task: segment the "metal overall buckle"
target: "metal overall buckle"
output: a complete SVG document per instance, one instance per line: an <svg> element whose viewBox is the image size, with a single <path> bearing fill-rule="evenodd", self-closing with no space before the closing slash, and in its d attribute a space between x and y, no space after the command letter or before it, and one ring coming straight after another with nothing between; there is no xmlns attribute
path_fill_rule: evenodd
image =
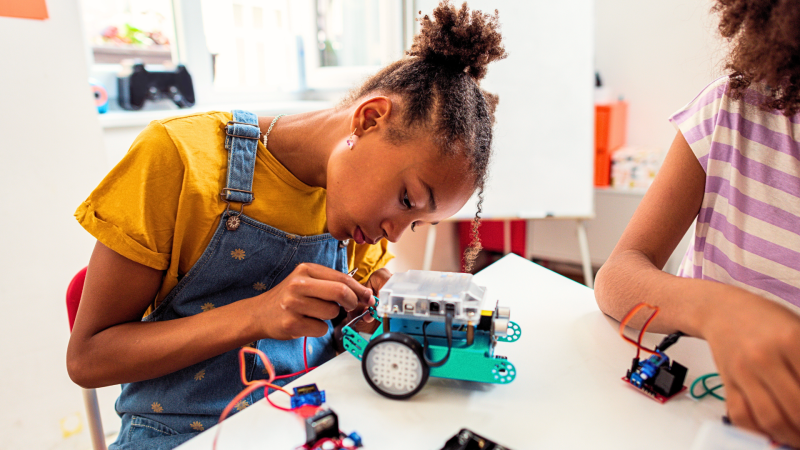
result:
<svg viewBox="0 0 800 450"><path fill-rule="evenodd" d="M226 222L226 229L230 231L236 231L241 224L241 220L239 216L243 214L244 207L251 204L252 200L250 202L242 203L239 212L235 214L231 213ZM226 198L227 192L232 191L246 193L254 196L252 191L241 190L225 187L219 195L227 205L222 217L226 216L230 213L231 202Z"/></svg>
<svg viewBox="0 0 800 450"><path fill-rule="evenodd" d="M258 125L249 123L241 122L230 120L223 127L227 136L247 139L256 140L261 140L262 134ZM257 137L246 136L240 135L236 135L232 134L229 130L234 124L238 124L248 126L259 128L259 136Z"/></svg>

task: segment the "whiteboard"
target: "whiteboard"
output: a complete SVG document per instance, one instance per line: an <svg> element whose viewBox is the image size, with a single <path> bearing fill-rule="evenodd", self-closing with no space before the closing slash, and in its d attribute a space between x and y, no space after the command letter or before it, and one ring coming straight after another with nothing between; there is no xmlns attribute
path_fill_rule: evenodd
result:
<svg viewBox="0 0 800 450"><path fill-rule="evenodd" d="M480 86L500 96L493 138L494 151L484 200L482 218L593 217L594 113L594 0L546 1L500 0L468 0L469 8L489 12L498 9L507 58L489 65L488 74ZM477 199L473 197L455 217L470 218L474 216ZM416 10L429 15L438 2L434 0L418 0ZM458 0L452 3L460 7L462 2Z"/></svg>

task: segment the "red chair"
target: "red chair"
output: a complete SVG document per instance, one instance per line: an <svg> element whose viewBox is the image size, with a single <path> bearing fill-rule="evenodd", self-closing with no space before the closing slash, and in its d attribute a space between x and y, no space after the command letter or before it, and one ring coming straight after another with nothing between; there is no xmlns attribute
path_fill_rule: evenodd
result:
<svg viewBox="0 0 800 450"><path fill-rule="evenodd" d="M99 409L96 391L95 389L82 389L83 397L87 415L93 450L107 450ZM71 333L83 291L87 268L83 268L72 279L67 289L66 298L66 302L70 331Z"/></svg>

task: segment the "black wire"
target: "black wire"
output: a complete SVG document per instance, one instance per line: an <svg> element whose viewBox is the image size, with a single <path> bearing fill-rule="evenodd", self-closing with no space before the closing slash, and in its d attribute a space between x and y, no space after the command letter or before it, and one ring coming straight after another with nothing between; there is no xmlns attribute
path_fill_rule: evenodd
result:
<svg viewBox="0 0 800 450"><path fill-rule="evenodd" d="M439 367L445 364L448 360L451 352L452 344L452 326L453 312L447 310L445 320L445 329L447 340L447 354L440 360L435 362L428 359L427 353L428 343L426 331L426 326L432 322L427 321L423 323L423 333L424 341L423 356L425 361L429 367Z"/></svg>
<svg viewBox="0 0 800 450"><path fill-rule="evenodd" d="M656 348L657 351L663 352L667 350L671 346L677 342L680 337L684 336L686 335L682 332L679 331L666 336Z"/></svg>

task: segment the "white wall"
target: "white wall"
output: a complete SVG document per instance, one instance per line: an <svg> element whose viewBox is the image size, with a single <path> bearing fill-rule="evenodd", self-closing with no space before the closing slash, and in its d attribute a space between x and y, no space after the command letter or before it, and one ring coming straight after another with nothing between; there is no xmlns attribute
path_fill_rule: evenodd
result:
<svg viewBox="0 0 800 450"><path fill-rule="evenodd" d="M4 403L0 411L0 449L89 448L85 422L83 432L67 438L63 437L61 423L69 430L84 417L80 389L69 380L65 365L65 354L69 334L65 304L66 287L72 276L88 262L94 240L74 221L73 212L102 177L105 163L100 130L87 80L86 56L76 0L47 1L50 19L43 21L0 17L0 190L3 194L3 219L0 223L0 299L3 309L3 323L0 327L0 397Z"/></svg>
<svg viewBox="0 0 800 450"><path fill-rule="evenodd" d="M617 95L622 95L629 103L628 144L668 148L676 132L667 119L675 111L693 99L696 94L722 73L719 60L725 56L725 50L716 30L717 18L709 14L712 2L708 0L674 0L664 1L642 0L596 0L596 65L606 86Z"/></svg>

